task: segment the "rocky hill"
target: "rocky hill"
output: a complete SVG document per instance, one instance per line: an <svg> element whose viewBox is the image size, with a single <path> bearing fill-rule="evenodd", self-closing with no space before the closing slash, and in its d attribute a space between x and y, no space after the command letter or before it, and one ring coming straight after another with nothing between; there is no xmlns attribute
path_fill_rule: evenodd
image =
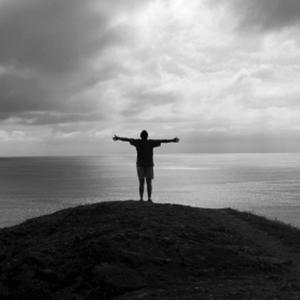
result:
<svg viewBox="0 0 300 300"><path fill-rule="evenodd" d="M19 225L0 230L0 300L63 299L114 299L118 300L153 299L189 299L300 299L300 230L286 225L247 213L243 213L230 209L205 209L169 204L155 204L133 201L116 201L76 207L60 211L53 214L29 220Z"/></svg>

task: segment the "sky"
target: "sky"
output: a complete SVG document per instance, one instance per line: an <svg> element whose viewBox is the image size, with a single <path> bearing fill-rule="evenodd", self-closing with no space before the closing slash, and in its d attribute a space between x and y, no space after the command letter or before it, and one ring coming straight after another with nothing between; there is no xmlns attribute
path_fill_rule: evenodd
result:
<svg viewBox="0 0 300 300"><path fill-rule="evenodd" d="M160 153L175 152L216 153L227 152L300 152L300 27L300 0L127 0L0 0L0 156L55 155L88 155L114 153L132 153L131 147L121 142L112 142L112 136L116 134L123 137L138 138L141 131L146 129L152 139L180 137L180 143L164 145Z"/></svg>

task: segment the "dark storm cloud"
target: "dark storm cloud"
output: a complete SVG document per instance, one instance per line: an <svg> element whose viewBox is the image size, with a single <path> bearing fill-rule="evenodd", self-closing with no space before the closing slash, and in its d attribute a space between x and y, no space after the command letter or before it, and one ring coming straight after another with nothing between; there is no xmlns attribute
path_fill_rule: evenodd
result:
<svg viewBox="0 0 300 300"><path fill-rule="evenodd" d="M54 109L57 104L52 101L47 101L49 96L50 96L51 92L42 86L40 84L35 78L24 78L10 74L0 75L0 105L1 103L0 119L6 119L13 115L15 115L27 110L49 110Z"/></svg>
<svg viewBox="0 0 300 300"><path fill-rule="evenodd" d="M246 0L242 1L238 0L234 0L224 1L221 2L217 1L212 2L215 4L219 4L222 3L231 7L235 12L234 16L238 19L239 25L239 29L259 31L268 31L277 30L283 28L300 24L300 0Z"/></svg>
<svg viewBox="0 0 300 300"><path fill-rule="evenodd" d="M42 124L46 124L47 120L52 120L50 123L54 120L61 121L65 120L65 122L70 119L67 115L81 112L85 114L93 111L95 104L93 101L84 101L80 102L72 100L71 94L66 91L62 90L60 86L52 82L52 85L35 77L31 77L21 76L15 73L0 74L0 103L1 107L0 116L0 120L5 120L11 118L19 119L18 123L31 124L35 124L39 122ZM59 114L60 118L53 117L53 115L57 116Z"/></svg>
<svg viewBox="0 0 300 300"><path fill-rule="evenodd" d="M138 7L140 2L135 0L128 1L90 0L1 0L0 5L0 104L1 108L0 119L17 118L22 122L30 124L60 122L71 120L81 121L80 113L82 110L82 120L89 120L86 116L92 113L93 117L100 104L81 95L93 85L118 71L110 70L118 67L110 56L111 63L104 63L104 70L94 69L94 60L106 60L100 57L111 47L123 45L130 42L130 28L118 24L115 19L125 11L131 11ZM99 118L101 113L96 113ZM74 104L73 98L77 99Z"/></svg>
<svg viewBox="0 0 300 300"><path fill-rule="evenodd" d="M0 39L1 43L0 54L0 63L5 66L10 64L26 68L37 70L48 73L63 73L74 69L100 51L117 42L122 38L119 33L115 28L109 28L110 14L103 11L95 10L95 0L30 0L20 1L12 0L4 3L0 9Z"/></svg>

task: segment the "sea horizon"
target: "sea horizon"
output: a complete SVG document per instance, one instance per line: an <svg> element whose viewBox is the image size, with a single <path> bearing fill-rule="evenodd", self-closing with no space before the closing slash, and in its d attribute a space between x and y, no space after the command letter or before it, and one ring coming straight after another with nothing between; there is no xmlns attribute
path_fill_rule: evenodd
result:
<svg viewBox="0 0 300 300"><path fill-rule="evenodd" d="M176 153L169 154L155 153L155 178L153 182L153 201L159 203L172 203L207 208L225 208L229 207L243 211L248 211L300 227L299 215L300 209L300 189L298 185L300 177L300 153ZM138 185L135 167L136 154L65 155L43 156L13 156L0 158L0 179L2 183L0 189L0 212L1 216L0 227L13 226L30 218L54 212L58 210L79 205L107 201L138 200Z"/></svg>

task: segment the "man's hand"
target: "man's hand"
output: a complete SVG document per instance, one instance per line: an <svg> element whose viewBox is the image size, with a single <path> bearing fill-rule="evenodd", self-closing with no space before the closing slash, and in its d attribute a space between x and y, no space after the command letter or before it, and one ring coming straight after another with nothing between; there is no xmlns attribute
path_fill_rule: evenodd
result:
<svg viewBox="0 0 300 300"><path fill-rule="evenodd" d="M129 138L124 137L120 137L116 135L112 138L114 141L131 142L131 140L134 140Z"/></svg>
<svg viewBox="0 0 300 300"><path fill-rule="evenodd" d="M173 140L174 143L178 143L179 142L179 138L177 137L176 136Z"/></svg>

